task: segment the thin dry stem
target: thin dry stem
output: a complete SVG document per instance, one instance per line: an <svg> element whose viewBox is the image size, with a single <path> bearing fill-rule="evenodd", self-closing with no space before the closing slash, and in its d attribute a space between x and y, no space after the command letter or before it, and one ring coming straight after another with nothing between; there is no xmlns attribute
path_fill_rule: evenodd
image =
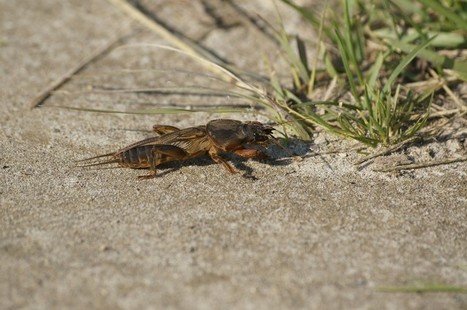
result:
<svg viewBox="0 0 467 310"><path fill-rule="evenodd" d="M418 169L435 166L444 165L459 162L467 161L467 157L462 157L460 158L454 158L443 160L432 161L428 162L424 162L412 164L399 165L382 169L378 169L373 171L382 172L388 172L413 169Z"/></svg>
<svg viewBox="0 0 467 310"><path fill-rule="evenodd" d="M360 165L370 160L380 156L384 156L389 154L398 150L407 144L408 144L414 141L419 138L418 136L414 136L410 138L391 147L385 149L381 151L368 156L354 163L354 165Z"/></svg>
<svg viewBox="0 0 467 310"><path fill-rule="evenodd" d="M219 65L220 61L210 53L209 53L198 46L193 42L188 42L171 32L162 25L158 23L154 20L149 18L144 14L124 0L109 0L109 1L131 17L138 21L152 31L156 33L178 49L191 56L199 60L204 60L199 63L228 82L239 82L239 77L233 77L233 73L224 68Z"/></svg>
<svg viewBox="0 0 467 310"><path fill-rule="evenodd" d="M43 104L53 93L69 81L75 75L81 71L90 64L96 61L103 56L109 52L118 45L122 43L123 40L129 36L129 34L124 34L126 35L119 36L92 52L92 53L83 59L75 66L70 70L61 76L50 84L44 89L32 100L30 104L30 108L33 109Z"/></svg>
<svg viewBox="0 0 467 310"><path fill-rule="evenodd" d="M465 102L460 98L452 92L452 91L448 86L445 79L441 79L437 73L434 70L430 69L429 71L432 76L437 79L441 81L441 84L443 89L451 98L454 102L462 111L466 111L467 110L467 106Z"/></svg>

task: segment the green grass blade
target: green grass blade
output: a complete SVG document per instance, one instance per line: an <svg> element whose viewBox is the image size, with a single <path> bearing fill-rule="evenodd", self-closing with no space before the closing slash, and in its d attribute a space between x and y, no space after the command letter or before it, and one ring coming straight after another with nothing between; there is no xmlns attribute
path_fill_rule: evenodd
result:
<svg viewBox="0 0 467 310"><path fill-rule="evenodd" d="M350 61L348 53L348 49L346 45L344 40L338 31L336 29L335 33L335 37L338 44L338 48L340 52L341 58L347 77L347 81L349 84L351 91L351 92L359 106L360 106L359 93L356 86L354 79L354 78L350 65Z"/></svg>
<svg viewBox="0 0 467 310"><path fill-rule="evenodd" d="M428 50L423 50L418 46L410 44L395 40L389 40L389 44L396 48L398 48L405 52L419 48L420 50L417 57L433 62L434 64L443 68L454 70L459 76L459 77L465 81L467 81L467 62L463 61L459 61L439 54L435 52Z"/></svg>
<svg viewBox="0 0 467 310"><path fill-rule="evenodd" d="M421 3L428 7L429 7L435 12L444 16L448 19L455 23L458 27L462 29L467 30L467 21L461 17L451 10L443 6L439 0L417 0Z"/></svg>
<svg viewBox="0 0 467 310"><path fill-rule="evenodd" d="M449 285L439 284L426 284L428 285L416 286L411 286L389 287L381 287L376 290L380 292L393 293L434 293L432 292L441 293L439 292L446 293L462 293L467 294L467 287Z"/></svg>
<svg viewBox="0 0 467 310"><path fill-rule="evenodd" d="M376 58L375 63L371 66L367 80L367 87L369 91L370 92L374 92L379 73L380 73L384 60L385 57L383 53L378 53L378 55Z"/></svg>
<svg viewBox="0 0 467 310"><path fill-rule="evenodd" d="M423 44L414 47L400 62L393 71L385 85L383 89L383 92L388 92L390 91L393 84L396 79L408 64L424 49L428 46L430 45L430 43L433 38L432 38L428 40Z"/></svg>
<svg viewBox="0 0 467 310"><path fill-rule="evenodd" d="M123 114L141 114L145 115L156 114L172 114L193 113L197 112L220 113L251 113L253 114L264 115L257 110L250 110L243 108L234 108L228 107L226 108L217 106L210 108L204 107L206 108L164 108L142 109L137 109L124 111L118 110L101 109L85 108L76 107L60 106L47 106L49 107L88 112L106 113Z"/></svg>

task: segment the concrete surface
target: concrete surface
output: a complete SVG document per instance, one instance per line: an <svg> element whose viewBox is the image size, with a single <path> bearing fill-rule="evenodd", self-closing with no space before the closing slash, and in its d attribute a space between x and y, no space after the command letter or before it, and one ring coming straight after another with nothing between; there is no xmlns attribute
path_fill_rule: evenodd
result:
<svg viewBox="0 0 467 310"><path fill-rule="evenodd" d="M153 104L219 104L231 98L99 92L103 88L140 88L173 85L196 80L197 76L179 73L175 69L198 70L195 64L174 54L148 47L134 46L115 50L79 74L50 98L42 108L30 110L28 106L37 93L101 45L141 27L107 1L0 0L0 309L380 309L467 309L467 295L459 293L382 293L377 288L435 283L465 287L467 283L467 167L465 162L395 174L377 173L368 168L358 171L353 164L360 156L354 152L325 154L329 150L351 146L319 135L312 145L296 144L302 151L311 148L302 161L282 159L277 162L240 161L231 156L234 165L253 174L256 180L231 175L205 157L164 170L160 178L140 182L135 177L145 172L126 169L76 169L74 160L111 151L150 135L147 131L155 122L183 127L201 124L219 116L204 113L148 116L91 113L51 108L55 105L110 108L149 107ZM222 56L247 68L261 70L261 49L270 52L266 37L232 13L220 10L224 25L205 12L199 1L147 2L154 12L195 39L220 52ZM465 139L458 138L411 148L398 157L442 158L465 154ZM133 34L128 43L161 43L161 39L148 30ZM227 115L232 118L251 119L249 115ZM266 4L262 13L273 14L273 9ZM146 69L142 72L127 72L122 69ZM170 72L151 71L147 68L174 70ZM291 28L298 17L289 17Z"/></svg>

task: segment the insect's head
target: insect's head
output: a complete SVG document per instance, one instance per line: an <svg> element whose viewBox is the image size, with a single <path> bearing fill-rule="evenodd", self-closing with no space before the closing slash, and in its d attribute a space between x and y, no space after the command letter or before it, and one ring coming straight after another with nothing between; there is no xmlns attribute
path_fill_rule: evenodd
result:
<svg viewBox="0 0 467 310"><path fill-rule="evenodd" d="M259 143L261 142L265 142L269 141L272 137L272 133L274 129L273 127L254 121L248 121L250 122L245 122L242 127L244 133L246 137L248 137L249 142Z"/></svg>

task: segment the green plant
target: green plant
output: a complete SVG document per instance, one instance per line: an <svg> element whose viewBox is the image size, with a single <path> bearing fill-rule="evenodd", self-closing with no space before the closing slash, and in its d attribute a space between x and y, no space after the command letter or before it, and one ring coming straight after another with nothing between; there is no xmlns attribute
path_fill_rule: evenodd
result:
<svg viewBox="0 0 467 310"><path fill-rule="evenodd" d="M466 72L464 63L454 60L447 62L445 57L432 50L428 50L439 34L431 31L432 26L414 25L407 22L414 13L414 5L410 2L411 11L404 10L394 1L380 1L375 4L365 1L341 1L343 18L336 14L320 18L310 10L300 7L288 0L281 1L297 10L317 30L322 41L318 48L326 49L321 54L326 65L325 79L337 79L347 100L321 101L310 101L316 80L316 68L308 69L302 40L297 38L297 48L292 50L289 38L283 29L276 32L283 54L291 69L294 85L292 92L281 87L276 77L270 77L276 99L285 110L295 118L301 120L306 126L312 124L339 135L352 138L372 146L380 144L388 145L398 143L414 136L427 122L433 94L437 89L429 89L416 94L405 86L414 78L428 78L426 70L414 76L413 64L416 59L430 60L441 73L444 68L455 69L453 73L463 79ZM446 23L457 26L464 23L445 10L441 10ZM388 32L399 33L398 39L389 39L379 34ZM421 12L425 12L422 6L437 7L432 1L420 1ZM326 44L337 48L338 54L333 56L330 48L326 48ZM438 24L438 28L453 30L454 26L450 28ZM407 37L406 33L412 33L411 38ZM407 1L397 1L407 5ZM325 10L323 14L331 14ZM412 34L417 30L417 36ZM344 24L337 22L343 20Z"/></svg>

